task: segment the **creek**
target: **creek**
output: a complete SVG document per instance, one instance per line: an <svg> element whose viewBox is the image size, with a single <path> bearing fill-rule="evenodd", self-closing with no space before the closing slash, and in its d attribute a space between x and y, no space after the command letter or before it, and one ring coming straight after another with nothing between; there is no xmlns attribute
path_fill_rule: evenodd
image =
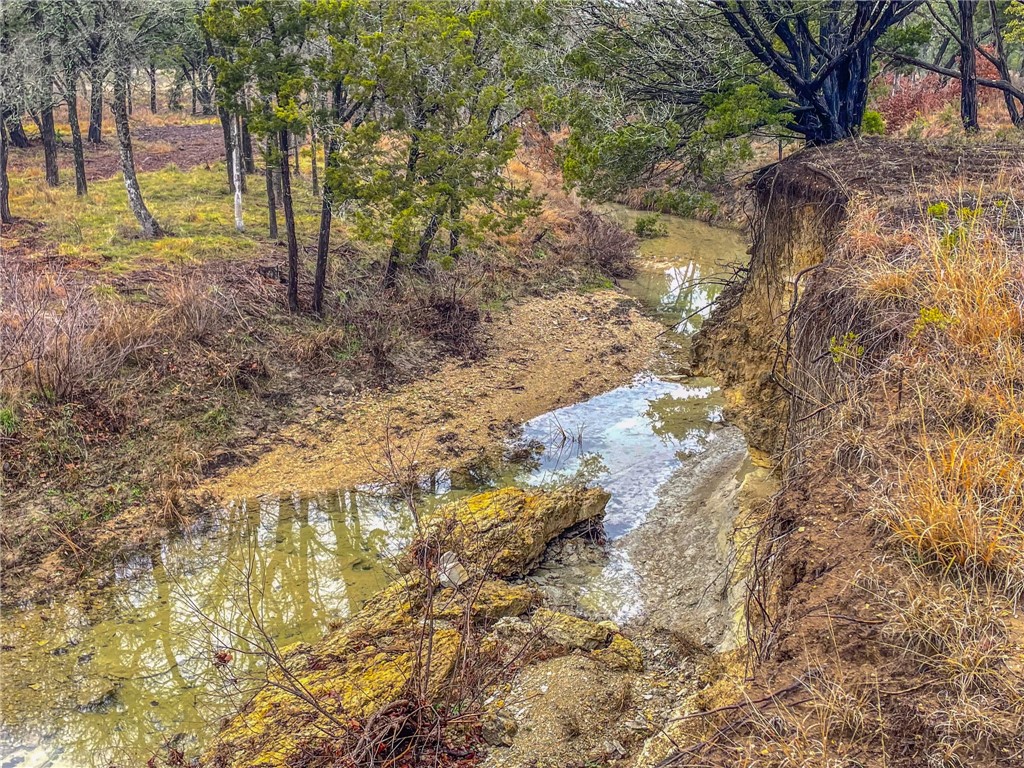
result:
<svg viewBox="0 0 1024 768"><path fill-rule="evenodd" d="M3 614L0 692L0 768L47 766L70 768L140 765L169 749L194 754L260 679L261 655L246 652L316 639L388 582L394 558L410 540L414 528L408 508L384 488L364 487L308 497L285 495L235 501L212 513L201 525L121 563L65 600ZM757 476L739 431L723 422L723 402L713 381L684 375L688 338L706 316L730 265L744 261L745 244L738 233L664 215L667 234L642 242L639 274L621 286L666 326L650 368L627 385L531 419L498 458L458 472L443 472L422 481L422 503L426 508L461 495L504 485L545 486L578 481L601 485L611 493L602 536L582 535L560 541L531 579L544 590L551 604L624 624L646 622L691 634L698 642L726 648L731 642L732 591L730 538L745 482ZM630 226L639 214L616 206L605 212Z"/></svg>

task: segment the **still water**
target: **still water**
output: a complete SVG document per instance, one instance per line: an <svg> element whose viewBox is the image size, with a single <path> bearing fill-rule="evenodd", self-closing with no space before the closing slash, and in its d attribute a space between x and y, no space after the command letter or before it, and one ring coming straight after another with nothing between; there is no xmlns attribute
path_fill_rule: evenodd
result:
<svg viewBox="0 0 1024 768"><path fill-rule="evenodd" d="M379 488L360 488L311 497L283 496L238 501L215 513L205 525L165 543L161 549L120 564L104 581L63 602L8 613L3 617L0 692L0 767L96 768L143 765L152 756L175 750L194 756L219 723L260 679L256 649L317 639L335 622L353 613L388 580L394 558L411 537L411 517L400 502ZM712 380L676 377L687 336L699 327L720 287L715 278L743 259L744 244L737 233L671 217L662 217L669 234L642 243L643 268L623 286L667 326L660 360L628 385L543 415L525 424L512 458L423 481L424 505L429 506L470 492L508 484L552 486L572 479L600 484L612 494L604 526L609 542L606 559L578 573L571 584L575 600L591 612L625 621L644 611L643 573L631 561L630 538L655 510L669 481L691 465L696 473L718 446L744 451L722 428L722 403ZM629 226L637 214L615 207L607 212Z"/></svg>

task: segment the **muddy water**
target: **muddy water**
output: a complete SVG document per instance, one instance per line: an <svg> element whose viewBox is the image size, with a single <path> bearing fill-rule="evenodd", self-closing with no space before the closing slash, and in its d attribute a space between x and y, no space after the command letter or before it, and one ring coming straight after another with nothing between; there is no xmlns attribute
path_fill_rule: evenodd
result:
<svg viewBox="0 0 1024 768"><path fill-rule="evenodd" d="M388 580L393 557L409 539L412 524L404 507L379 489L365 488L309 498L276 497L242 501L217 512L209 524L165 545L161 550L125 563L73 600L3 616L0 692L0 767L143 765L150 756L173 749L193 754L259 679L259 647L312 640L355 610ZM502 459L458 473L443 473L424 481L424 503L428 506L472 491L506 484L553 485L575 479L600 484L611 492L603 541L584 536L562 543L533 578L556 604L598 617L651 622L688 632L708 644L728 643L730 527L750 467L739 431L722 423L722 404L713 381L681 376L687 336L700 326L719 288L714 279L743 258L744 244L735 233L664 216L669 235L644 242L642 272L624 286L666 325L658 361L628 385L531 420ZM608 213L629 225L637 214L612 208Z"/></svg>

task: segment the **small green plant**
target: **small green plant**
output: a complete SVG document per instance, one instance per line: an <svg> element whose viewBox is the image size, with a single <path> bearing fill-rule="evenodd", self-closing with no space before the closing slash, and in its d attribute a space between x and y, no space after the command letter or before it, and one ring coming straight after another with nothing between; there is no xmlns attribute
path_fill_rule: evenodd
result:
<svg viewBox="0 0 1024 768"><path fill-rule="evenodd" d="M949 215L950 207L948 203L944 201L939 201L928 206L927 211L928 215L934 219L943 219Z"/></svg>
<svg viewBox="0 0 1024 768"><path fill-rule="evenodd" d="M969 223L973 222L979 218L983 211L981 204L973 208L965 206L960 207L957 212L961 221L965 223Z"/></svg>
<svg viewBox="0 0 1024 768"><path fill-rule="evenodd" d="M907 138L914 140L918 140L922 139L926 126L926 121L920 117L916 117L907 128L906 133Z"/></svg>
<svg viewBox="0 0 1024 768"><path fill-rule="evenodd" d="M885 122L882 116L878 111L870 110L866 110L862 119L861 132L864 135L884 135L886 129Z"/></svg>
<svg viewBox="0 0 1024 768"><path fill-rule="evenodd" d="M662 223L658 214L651 214L638 217L634 224L633 231L636 236L641 239L650 239L667 236L668 232L666 225Z"/></svg>
<svg viewBox="0 0 1024 768"><path fill-rule="evenodd" d="M20 424L20 420L13 408L8 406L0 409L0 435L8 437L12 436L17 433Z"/></svg>
<svg viewBox="0 0 1024 768"><path fill-rule="evenodd" d="M944 330L953 322L953 318L946 314L936 307L922 307L911 331L910 336L911 340L917 337L928 328L935 328L938 330Z"/></svg>
<svg viewBox="0 0 1024 768"><path fill-rule="evenodd" d="M838 365L843 363L844 361L861 359L865 353L865 349L863 345L859 344L859 335L851 331L847 331L843 336L839 337L834 336L831 338L829 350L834 363Z"/></svg>

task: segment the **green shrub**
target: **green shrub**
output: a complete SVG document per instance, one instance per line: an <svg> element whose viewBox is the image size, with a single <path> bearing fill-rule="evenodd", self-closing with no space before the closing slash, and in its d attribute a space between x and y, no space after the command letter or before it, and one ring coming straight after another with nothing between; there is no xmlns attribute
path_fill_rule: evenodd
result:
<svg viewBox="0 0 1024 768"><path fill-rule="evenodd" d="M866 110L862 118L861 131L862 135L883 135L886 129L885 122L882 116L879 112L872 110Z"/></svg>
<svg viewBox="0 0 1024 768"><path fill-rule="evenodd" d="M662 223L658 214L651 214L638 217L634 224L633 231L636 236L641 239L649 239L666 236L668 232L666 225Z"/></svg>

